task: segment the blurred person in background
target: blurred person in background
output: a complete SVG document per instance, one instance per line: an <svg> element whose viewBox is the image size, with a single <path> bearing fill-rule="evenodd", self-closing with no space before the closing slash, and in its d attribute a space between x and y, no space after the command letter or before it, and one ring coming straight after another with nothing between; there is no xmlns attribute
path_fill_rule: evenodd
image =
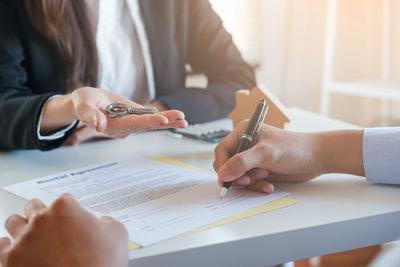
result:
<svg viewBox="0 0 400 267"><path fill-rule="evenodd" d="M50 150L65 144L77 144L85 140L97 137L123 137L138 131L187 126L185 119L192 123L206 121L224 117L235 107L235 90L243 88L252 88L255 84L254 71L243 59L216 14L207 0L167 0L163 1L153 0L78 0L74 1L60 0L0 0L0 109L0 149L31 149ZM105 108L113 102L121 102L135 107L148 106L157 107L160 112L156 115L134 116L108 120L104 114ZM188 64L196 72L204 73L208 80L207 88L185 87Z"/></svg>

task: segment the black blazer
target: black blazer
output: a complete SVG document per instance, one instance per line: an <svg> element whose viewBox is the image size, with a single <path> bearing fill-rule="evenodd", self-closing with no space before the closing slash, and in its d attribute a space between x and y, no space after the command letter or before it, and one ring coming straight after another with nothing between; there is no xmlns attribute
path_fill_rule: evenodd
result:
<svg viewBox="0 0 400 267"><path fill-rule="evenodd" d="M250 66L244 62L230 36L225 30L220 19L216 14L207 0L140 0L140 6L149 42L155 79L156 99L164 103L168 108L182 110L190 123L201 122L224 117L235 107L235 91L242 88L252 88L255 84L254 72ZM37 127L42 107L48 98L57 94L62 94L65 83L65 73L54 49L51 44L40 36L30 23L23 7L22 0L0 0L0 149L26 149L37 148L41 150L50 150L58 147L68 139L73 130L72 128L62 139L51 141L42 141L37 139ZM200 88L185 88L186 63L190 64L194 70L205 74L208 79L208 86L205 90Z"/></svg>

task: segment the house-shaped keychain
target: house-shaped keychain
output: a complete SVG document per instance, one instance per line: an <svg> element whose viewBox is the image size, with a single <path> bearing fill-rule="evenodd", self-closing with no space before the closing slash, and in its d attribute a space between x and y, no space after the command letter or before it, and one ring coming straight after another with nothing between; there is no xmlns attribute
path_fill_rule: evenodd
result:
<svg viewBox="0 0 400 267"><path fill-rule="evenodd" d="M245 119L249 119L251 116L254 109L261 98L265 98L268 105L269 105L269 109L264 122L269 125L283 129L287 128L290 121L289 115L287 109L273 93L265 87L261 85L257 85L255 88L250 91L248 90L238 90L236 93L236 106L234 110L228 115L228 118L232 119L233 125L235 128L239 122Z"/></svg>

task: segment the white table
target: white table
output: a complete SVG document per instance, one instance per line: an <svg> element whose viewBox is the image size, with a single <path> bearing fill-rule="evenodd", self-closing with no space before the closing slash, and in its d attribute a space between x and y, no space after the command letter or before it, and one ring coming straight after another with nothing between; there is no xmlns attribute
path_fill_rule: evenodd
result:
<svg viewBox="0 0 400 267"><path fill-rule="evenodd" d="M292 198L298 200L299 204L198 233L160 243L151 247L130 252L131 266L264 266L348 250L396 240L400 235L400 186L371 185L362 178L353 176L336 174L323 176L311 182L299 184L275 184L278 189L292 193ZM0 186L11 184L115 158L138 154L147 157L163 155L212 171L213 153L214 145L188 139L179 139L169 136L164 130L135 135L124 140L113 140L70 147L66 147L50 152L28 151L18 151L7 153L0 153ZM354 126L297 109L289 109L294 119L291 128L297 131L316 131L340 128L354 128ZM3 225L6 218L13 213L22 213L25 201L0 189L0 224ZM0 236L6 235L6 231L1 226ZM230 125L226 120L217 122L222 125Z"/></svg>

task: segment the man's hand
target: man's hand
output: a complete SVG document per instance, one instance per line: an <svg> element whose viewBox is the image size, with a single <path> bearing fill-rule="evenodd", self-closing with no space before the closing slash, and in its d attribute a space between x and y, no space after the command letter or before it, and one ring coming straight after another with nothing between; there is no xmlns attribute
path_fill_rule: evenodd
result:
<svg viewBox="0 0 400 267"><path fill-rule="evenodd" d="M24 208L25 218L18 215L11 215L4 225L14 240L13 244L8 238L0 238L0 262L4 267L23 266L56 266L60 267L73 266L97 267L108 266L128 266L128 237L127 232L123 225L109 217L103 217L99 219L83 209L71 195L63 195L54 202L50 207L46 207L42 202L36 199L30 200Z"/></svg>
<svg viewBox="0 0 400 267"><path fill-rule="evenodd" d="M241 153L234 155L248 121L244 121L217 146L215 153L214 169L218 172L218 183L222 186L224 182L233 181L233 185L247 186L251 189L261 192L272 193L274 188L270 181L289 182L301 182L309 180L325 173L343 173L364 176L364 171L362 151L363 143L363 130L342 130L312 133L298 133L279 129L263 124L250 149Z"/></svg>
<svg viewBox="0 0 400 267"><path fill-rule="evenodd" d="M296 133L283 130L269 126L264 124L253 142L252 147L248 150L234 156L248 121L244 121L217 146L215 150L215 157L214 168L218 173L218 182L221 187L224 182L233 181L233 185L245 186L256 191L268 193L272 193L274 189L273 185L266 181L305 181L313 178L321 174L319 167L318 156L318 138L313 134Z"/></svg>

